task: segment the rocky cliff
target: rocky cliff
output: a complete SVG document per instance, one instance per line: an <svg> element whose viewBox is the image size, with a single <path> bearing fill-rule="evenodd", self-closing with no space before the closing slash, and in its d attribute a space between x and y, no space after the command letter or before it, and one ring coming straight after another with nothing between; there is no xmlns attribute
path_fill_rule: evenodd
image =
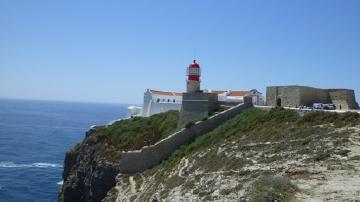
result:
<svg viewBox="0 0 360 202"><path fill-rule="evenodd" d="M116 185L115 177L119 172L119 164L121 156L121 151L139 149L146 145L151 145L170 134L176 130L177 122L179 116L177 111L168 111L168 112L155 115L151 117L130 119L118 121L108 126L97 126L88 131L83 141L65 154L63 177L64 182L59 192L58 197L58 202L80 202L84 201L95 202L101 201L109 190Z"/></svg>
<svg viewBox="0 0 360 202"><path fill-rule="evenodd" d="M360 127L359 114L312 113L300 118L295 112L278 109L267 112L252 109L227 122L211 132L200 137L191 144L183 147L169 159L157 167L135 175L128 175L118 174L117 179L117 184L108 194L104 201L187 201L191 200L200 201L319 201L358 200L360 196Z"/></svg>
<svg viewBox="0 0 360 202"><path fill-rule="evenodd" d="M66 154L64 173L64 183L59 195L59 201L163 201L195 199L202 201L271 201L276 200L280 201L339 200L346 199L354 200L360 198L360 131L360 119L359 114L352 113L342 114L314 112L301 117L295 112L282 109L275 109L268 112L256 109L251 109L222 124L214 130L198 138L189 145L185 145L160 165L134 175L125 175L118 172L120 151L137 148L165 137L172 127L164 129L164 123L167 117L158 117L154 120L146 119L133 120L105 128L96 128L88 132L84 141ZM176 128L176 117L166 124ZM160 127L157 133L163 135L155 137L153 131ZM125 131L136 131L130 134Z"/></svg>
<svg viewBox="0 0 360 202"><path fill-rule="evenodd" d="M73 149L66 153L64 165L63 177L64 181L57 200L61 202L101 201L109 190L115 185L115 177L118 173L118 161L120 158L120 151L116 150L114 146L106 144L104 141L100 141L96 129L88 131L84 140L81 144L76 145Z"/></svg>

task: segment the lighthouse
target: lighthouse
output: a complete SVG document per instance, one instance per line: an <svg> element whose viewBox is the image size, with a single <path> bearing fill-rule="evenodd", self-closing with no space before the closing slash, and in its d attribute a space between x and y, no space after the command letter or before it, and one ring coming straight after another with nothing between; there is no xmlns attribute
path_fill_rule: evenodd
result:
<svg viewBox="0 0 360 202"><path fill-rule="evenodd" d="M204 92L200 90L200 78L201 72L200 65L194 59L193 62L188 66L187 71L187 91L182 94L182 103L178 123L178 128L184 127L187 123L192 122L196 122L203 119L213 113L219 109L218 95L214 93Z"/></svg>
<svg viewBox="0 0 360 202"><path fill-rule="evenodd" d="M199 92L200 90L200 77L201 73L200 66L197 62L196 64L196 60L193 60L193 63L190 64L187 69L187 78L188 76L187 83L187 91L188 93L193 92Z"/></svg>

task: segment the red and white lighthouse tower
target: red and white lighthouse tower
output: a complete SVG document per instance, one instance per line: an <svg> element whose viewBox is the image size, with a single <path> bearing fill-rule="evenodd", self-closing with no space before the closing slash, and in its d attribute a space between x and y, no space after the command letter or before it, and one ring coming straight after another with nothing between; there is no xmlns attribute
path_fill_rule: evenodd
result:
<svg viewBox="0 0 360 202"><path fill-rule="evenodd" d="M193 60L193 63L188 66L187 71L187 77L188 75L187 84L187 92L196 92L200 91L200 77L201 73L200 66L197 62L196 64L196 60Z"/></svg>

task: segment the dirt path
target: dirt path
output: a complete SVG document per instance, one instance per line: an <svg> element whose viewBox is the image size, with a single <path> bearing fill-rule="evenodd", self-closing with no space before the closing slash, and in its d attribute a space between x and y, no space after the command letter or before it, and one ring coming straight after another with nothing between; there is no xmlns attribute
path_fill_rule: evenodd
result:
<svg viewBox="0 0 360 202"><path fill-rule="evenodd" d="M183 160L185 161L184 166L180 168L178 176L180 177L184 177L183 174L183 170L188 167L189 160L186 158Z"/></svg>
<svg viewBox="0 0 360 202"><path fill-rule="evenodd" d="M135 194L136 192L136 183L133 178L133 176L130 176L129 178L130 186L130 190L132 194Z"/></svg>

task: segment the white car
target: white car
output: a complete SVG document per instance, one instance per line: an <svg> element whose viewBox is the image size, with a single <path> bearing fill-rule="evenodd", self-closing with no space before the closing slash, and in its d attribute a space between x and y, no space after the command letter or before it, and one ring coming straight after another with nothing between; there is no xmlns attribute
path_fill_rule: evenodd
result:
<svg viewBox="0 0 360 202"><path fill-rule="evenodd" d="M323 109L323 104L321 103L313 103L313 109Z"/></svg>

